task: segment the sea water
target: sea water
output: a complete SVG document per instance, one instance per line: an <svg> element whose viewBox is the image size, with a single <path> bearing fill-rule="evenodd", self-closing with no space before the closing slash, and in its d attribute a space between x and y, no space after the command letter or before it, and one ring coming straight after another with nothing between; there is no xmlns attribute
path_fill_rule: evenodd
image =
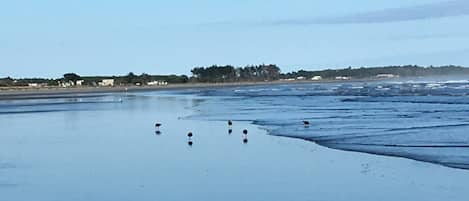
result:
<svg viewBox="0 0 469 201"><path fill-rule="evenodd" d="M469 173L465 168L467 106L465 102L467 81L450 82L440 81L406 81L394 82L260 85L256 86L131 93L79 94L68 97L0 101L0 201L18 201L31 200L42 201L65 200L83 201L124 200L339 200L466 200L469 189ZM227 120L233 120L232 133L228 132ZM248 142L244 143L243 128L248 130ZM162 123L159 134L154 126L156 122ZM303 120L311 121L310 127L303 127ZM194 136L188 140L187 132L193 132Z"/></svg>
<svg viewBox="0 0 469 201"><path fill-rule="evenodd" d="M439 164L450 167L469 169L469 80L450 80L442 78L429 80L379 81L369 82L314 84L315 83L297 84L269 85L205 90L194 90L187 93L194 93L201 96L218 97L214 99L210 99L199 106L200 114L194 118L212 120L222 120L231 119L241 121L250 121L266 129L273 135L304 139L330 148L384 155L402 157ZM303 121L310 121L310 126L303 126Z"/></svg>

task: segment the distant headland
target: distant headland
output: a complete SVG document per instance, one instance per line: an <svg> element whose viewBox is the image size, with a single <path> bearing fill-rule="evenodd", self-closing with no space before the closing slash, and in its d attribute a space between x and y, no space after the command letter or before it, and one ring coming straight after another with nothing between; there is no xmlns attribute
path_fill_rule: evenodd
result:
<svg viewBox="0 0 469 201"><path fill-rule="evenodd" d="M81 76L75 73L65 73L63 77L54 79L40 78L19 78L17 79L9 77L0 78L0 89L29 88L75 88L98 87L133 87L179 85L186 84L232 83L243 83L264 82L283 81L287 82L292 81L310 81L314 82L327 81L377 80L405 77L440 76L463 75L469 75L469 68L460 66L449 65L447 66L430 66L426 67L413 65L398 66L345 68L341 69L332 69L313 71L300 70L286 73L282 73L280 68L274 64L262 64L241 67L237 67L229 65L216 65L205 67L196 67L191 70L192 75L151 75L144 73L138 76L132 72L122 76Z"/></svg>

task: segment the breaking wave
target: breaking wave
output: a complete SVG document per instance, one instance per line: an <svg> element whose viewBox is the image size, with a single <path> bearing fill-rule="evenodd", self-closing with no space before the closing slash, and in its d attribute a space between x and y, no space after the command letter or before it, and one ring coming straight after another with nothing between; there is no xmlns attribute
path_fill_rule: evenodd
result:
<svg viewBox="0 0 469 201"><path fill-rule="evenodd" d="M298 138L314 142L320 145L335 149L406 158L443 165L449 167L465 169L469 169L469 136L467 132L469 128L469 80L423 81L412 81L374 82L307 84L291 84L226 88L203 90L189 90L181 93L192 93L208 98L197 106L199 113L191 118L210 120L227 120L250 121L266 129L272 135ZM304 127L302 123L303 119L311 122L310 127Z"/></svg>

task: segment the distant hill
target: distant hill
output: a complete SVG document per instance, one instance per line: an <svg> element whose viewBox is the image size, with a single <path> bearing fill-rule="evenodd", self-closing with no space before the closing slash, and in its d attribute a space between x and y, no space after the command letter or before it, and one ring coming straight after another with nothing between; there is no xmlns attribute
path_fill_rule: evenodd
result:
<svg viewBox="0 0 469 201"><path fill-rule="evenodd" d="M306 79L311 78L315 76L321 76L322 79L334 79L338 77L348 77L352 79L358 79L375 78L380 75L385 75L385 74L403 77L428 76L437 76L460 75L469 75L469 68L460 66L452 66L454 65L445 66L433 67L435 66L425 67L413 65L407 65L405 66L394 66L358 68L332 69L316 71L308 71L300 70L300 71L282 74L281 77L284 79L303 77Z"/></svg>

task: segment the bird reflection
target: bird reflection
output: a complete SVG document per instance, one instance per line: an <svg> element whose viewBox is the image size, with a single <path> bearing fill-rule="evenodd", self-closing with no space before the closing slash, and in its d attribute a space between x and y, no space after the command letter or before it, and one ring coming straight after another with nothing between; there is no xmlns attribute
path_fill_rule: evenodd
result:
<svg viewBox="0 0 469 201"><path fill-rule="evenodd" d="M158 130L156 131L155 132L156 135L161 135L161 131Z"/></svg>
<svg viewBox="0 0 469 201"><path fill-rule="evenodd" d="M191 140L189 140L188 143L189 146L192 146L193 145L193 141Z"/></svg>
<svg viewBox="0 0 469 201"><path fill-rule="evenodd" d="M232 134L233 130L231 129L229 129L228 132L228 134Z"/></svg>

